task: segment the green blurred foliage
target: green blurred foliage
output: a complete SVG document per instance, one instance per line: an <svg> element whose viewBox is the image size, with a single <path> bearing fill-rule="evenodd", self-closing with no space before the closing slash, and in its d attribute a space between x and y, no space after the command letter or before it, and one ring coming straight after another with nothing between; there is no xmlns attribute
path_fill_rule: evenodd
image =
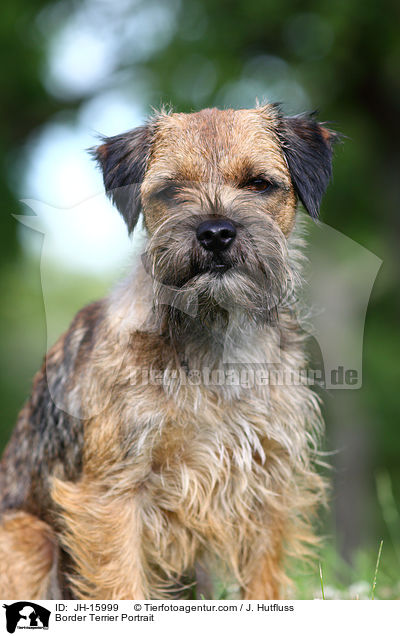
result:
<svg viewBox="0 0 400 636"><path fill-rule="evenodd" d="M117 4L103 0L95 3L96 17L121 37L119 56L108 86L120 85L151 105L172 104L175 109L194 110L208 106L252 106L256 97L283 101L288 113L297 108L318 109L320 118L345 135L344 143L336 150L334 186L330 186L322 207L322 219L377 254L384 261L371 298L365 326L363 388L351 395L351 416L331 405L328 409L328 447L335 446L336 432L357 431L368 436L367 450L360 470L360 480L368 476L366 502L359 515L358 525L369 530L367 538L376 544L376 536L386 530L375 492L374 471L385 466L392 481L395 498L399 501L400 454L399 415L399 326L400 162L400 68L399 3L369 0L235 0L167 0L163 3L139 0ZM72 112L93 95L56 97L45 90L43 79L47 40L35 25L36 15L48 5L58 9L47 23L56 34L68 17L86 3L21 0L4 0L0 22L0 43L3 60L3 70L0 127L0 193L4 212L0 221L0 249L2 297L6 312L1 321L0 349L6 369L0 384L3 422L1 444L5 438L29 386L29 379L43 351L45 340L39 276L22 259L16 238L16 224L7 212L17 208L18 176L23 167L20 151L29 134L67 106ZM172 17L171 36L136 59L134 53L143 43L122 38L123 29L144 7L149 11L169 8ZM60 301L69 313L71 296L81 296L60 289ZM335 476L345 489L346 473ZM90 281L84 287L87 297L93 292ZM72 281L69 290L83 289ZM97 90L108 88L106 79Z"/></svg>
<svg viewBox="0 0 400 636"><path fill-rule="evenodd" d="M41 80L47 52L43 41L39 38L34 23L38 12L50 4L49 0L6 0L2 5L0 20L0 58L2 62L2 81L0 105L0 197L3 212L0 216L0 262L6 266L18 252L18 243L16 239L16 223L10 215L11 211L19 212L17 199L18 189L18 169L20 169L20 151L29 133L52 117L61 107L60 102L48 94Z"/></svg>

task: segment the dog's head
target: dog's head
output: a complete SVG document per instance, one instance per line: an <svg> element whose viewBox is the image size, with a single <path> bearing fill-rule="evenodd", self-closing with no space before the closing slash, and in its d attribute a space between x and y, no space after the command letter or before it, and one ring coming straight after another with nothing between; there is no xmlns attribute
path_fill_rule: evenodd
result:
<svg viewBox="0 0 400 636"><path fill-rule="evenodd" d="M299 198L312 217L317 217L320 204L331 175L332 146L337 135L308 116L285 117L276 106L269 105L249 110L225 110L209 109L190 114L162 112L143 126L121 135L104 139L103 144L94 151L103 171L105 187L132 232L142 209L149 237L148 254L154 280L178 290L196 292L202 316L210 316L216 305L220 307L241 306L252 316L263 319L286 297L291 286L292 273L287 256L287 239L294 225L296 205Z"/></svg>

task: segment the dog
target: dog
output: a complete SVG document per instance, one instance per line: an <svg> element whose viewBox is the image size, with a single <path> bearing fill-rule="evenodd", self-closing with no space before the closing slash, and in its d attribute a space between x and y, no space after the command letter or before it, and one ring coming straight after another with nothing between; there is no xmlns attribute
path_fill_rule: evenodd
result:
<svg viewBox="0 0 400 636"><path fill-rule="evenodd" d="M312 520L326 496L326 483L317 470L319 437L323 429L318 398L306 382L270 382L271 371L295 374L306 366L304 337L297 324L297 291L302 278L295 232L296 209L299 200L314 219L331 176L333 147L338 135L311 115L285 116L275 104L240 110L207 109L189 114L160 110L141 127L106 139L92 151L103 173L105 189L132 233L141 212L148 240L134 273L106 298L79 311L69 329L51 349L34 381L32 394L21 413L1 463L0 588L1 598L128 599L184 598L193 593L192 585L199 580L210 596L214 574L234 583L243 599L278 599L288 590L287 561L290 556L304 557L316 543Z"/></svg>

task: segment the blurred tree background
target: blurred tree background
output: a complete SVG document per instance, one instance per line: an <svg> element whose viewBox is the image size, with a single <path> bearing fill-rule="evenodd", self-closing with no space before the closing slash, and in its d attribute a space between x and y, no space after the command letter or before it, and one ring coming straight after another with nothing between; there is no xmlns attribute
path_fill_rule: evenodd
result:
<svg viewBox="0 0 400 636"><path fill-rule="evenodd" d="M380 538L386 539L381 569L392 595L399 595L400 503L399 365L400 207L400 72L399 4L388 0L317 0L163 0L120 0L117 4L109 0L3 0L0 24L0 44L3 58L2 75L0 166L0 193L3 210L0 220L0 280L2 300L0 347L3 363L0 390L2 409L0 445L4 446L46 347L45 319L40 280L38 250L34 253L11 213L27 213L19 199L32 196L24 174L34 171L34 148L53 125L90 126L91 114L107 109L109 128L100 132L110 134L121 132L120 110L113 115L113 103L133 104L132 119L124 128L134 127L154 107L166 102L179 110L195 110L208 106L252 107L256 98L283 102L287 113L318 109L319 117L347 136L344 144L338 148L334 167L335 187L330 187L322 207L322 219L384 260L369 303L364 336L363 388L356 391L335 390L325 401L328 430L326 448L339 450L330 460L334 467L333 513L325 526L333 555L340 555L355 568L360 554L375 557ZM57 264L51 293L61 315L71 318L75 309L105 291L110 280L95 274L79 275Z"/></svg>

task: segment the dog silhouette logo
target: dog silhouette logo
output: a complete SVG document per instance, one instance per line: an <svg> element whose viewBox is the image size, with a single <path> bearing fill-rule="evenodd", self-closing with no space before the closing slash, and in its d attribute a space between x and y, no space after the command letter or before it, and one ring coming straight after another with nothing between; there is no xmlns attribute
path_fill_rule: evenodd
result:
<svg viewBox="0 0 400 636"><path fill-rule="evenodd" d="M3 606L6 611L6 627L8 632L12 634L17 629L48 629L49 619L51 612L47 609L39 605L29 601L20 601L9 605L5 604Z"/></svg>

